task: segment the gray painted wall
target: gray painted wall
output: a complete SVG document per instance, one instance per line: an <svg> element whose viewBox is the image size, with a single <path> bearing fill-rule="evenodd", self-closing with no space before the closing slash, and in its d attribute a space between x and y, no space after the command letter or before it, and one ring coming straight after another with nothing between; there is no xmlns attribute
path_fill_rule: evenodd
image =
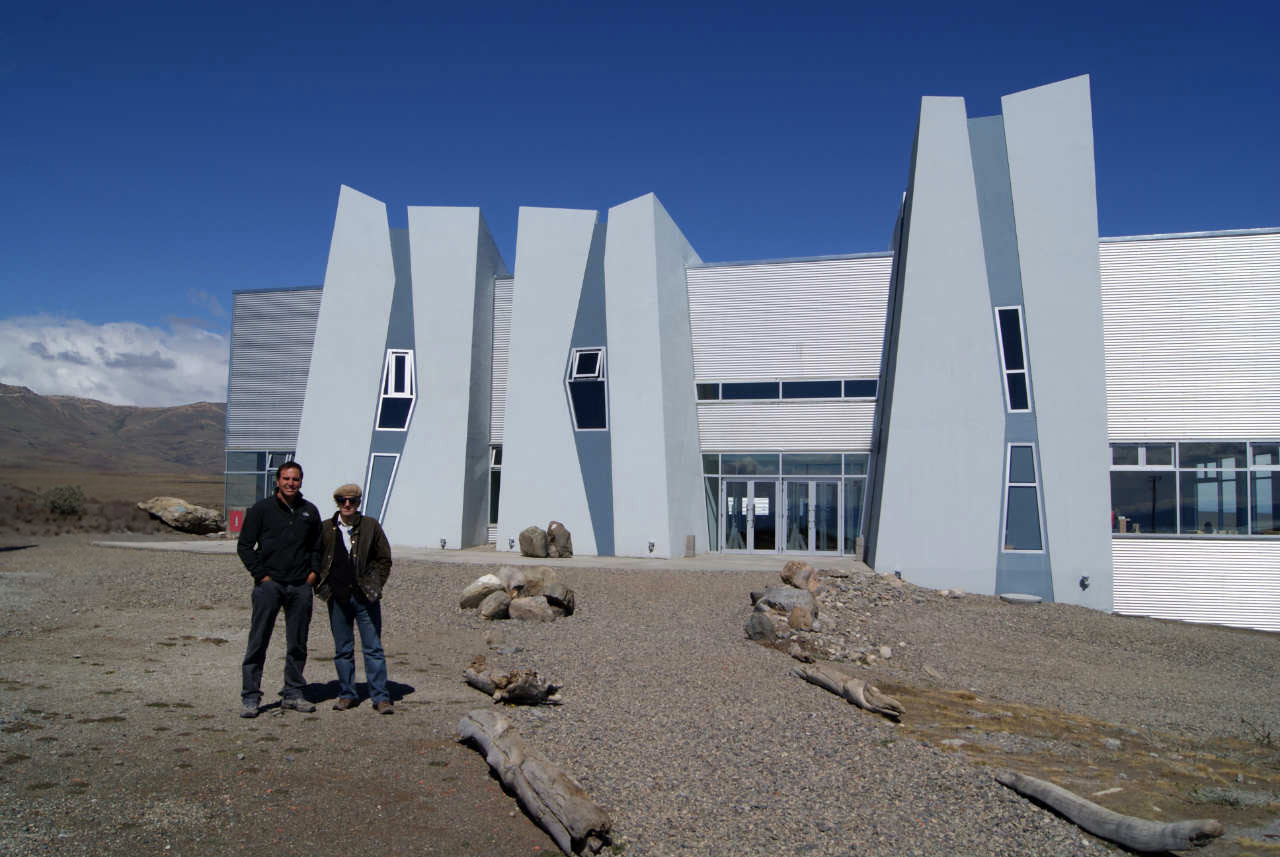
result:
<svg viewBox="0 0 1280 857"><path fill-rule="evenodd" d="M1112 609L1110 518L1105 371L1098 255L1097 215L1089 79L1083 76L1003 97L1002 102L1025 307L1025 317L1038 428L1042 491L1055 599L1105 610ZM1090 588L1082 592L1077 583L1082 575L1090 576Z"/></svg>
<svg viewBox="0 0 1280 857"><path fill-rule="evenodd" d="M708 549L708 534L702 483L688 294L684 267L701 261L655 196L649 194L610 209L604 266L607 297L615 550L618 555L667 557L683 555L686 535L694 535L699 552Z"/></svg>
<svg viewBox="0 0 1280 857"><path fill-rule="evenodd" d="M551 519L562 521L572 534L577 553L596 554L596 544L584 488L564 384L565 365L597 220L596 211L521 207L519 211L504 438L501 498L497 534L497 550L506 551L522 530L531 525L545 527Z"/></svg>
<svg viewBox="0 0 1280 857"><path fill-rule="evenodd" d="M388 317L396 281L385 204L346 186L341 186L298 437L296 457L304 468L304 491L324 513L333 508L328 492L338 485L350 481L362 482L368 461L368 447L378 404Z"/></svg>
<svg viewBox="0 0 1280 857"><path fill-rule="evenodd" d="M484 543L487 512L483 504L487 481L488 412L492 347L492 281L501 264L477 208L412 206L408 211L408 247L412 281L412 300L417 397L385 522L399 544L438 547L442 538L449 548L459 548Z"/></svg>
<svg viewBox="0 0 1280 857"><path fill-rule="evenodd" d="M879 464L882 469L874 562L878 572L899 571L911 582L934 587L959 587L982 594L994 592L994 547L998 541L1003 489L1004 403L998 367L964 102L961 98L929 98L922 99L906 232L906 256L902 264L899 327L887 358L893 363L892 399Z"/></svg>

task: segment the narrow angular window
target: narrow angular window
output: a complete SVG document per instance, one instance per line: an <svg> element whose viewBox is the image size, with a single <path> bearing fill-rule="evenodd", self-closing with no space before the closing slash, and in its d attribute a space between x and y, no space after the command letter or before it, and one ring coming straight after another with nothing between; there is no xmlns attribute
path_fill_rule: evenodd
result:
<svg viewBox="0 0 1280 857"><path fill-rule="evenodd" d="M1037 471L1034 444L1009 444L1008 450L1003 550L1009 552L1026 551L1037 552L1043 550Z"/></svg>
<svg viewBox="0 0 1280 857"><path fill-rule="evenodd" d="M380 430L402 431L407 429L416 396L414 373L413 350L388 350L385 362L376 426Z"/></svg>
<svg viewBox="0 0 1280 857"><path fill-rule="evenodd" d="M566 380L574 426L576 430L608 430L607 401L607 373L605 349L601 347L578 348L571 351Z"/></svg>
<svg viewBox="0 0 1280 857"><path fill-rule="evenodd" d="M1005 389L1006 407L1009 412L1030 412L1032 408L1031 389L1021 306L995 308L1000 357Z"/></svg>

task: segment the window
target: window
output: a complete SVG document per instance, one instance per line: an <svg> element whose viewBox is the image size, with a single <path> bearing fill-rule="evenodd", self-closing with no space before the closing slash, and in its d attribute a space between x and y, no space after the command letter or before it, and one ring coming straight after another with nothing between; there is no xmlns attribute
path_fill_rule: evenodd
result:
<svg viewBox="0 0 1280 857"><path fill-rule="evenodd" d="M722 395L724 399L752 400L779 399L779 382L773 382L739 382L722 384Z"/></svg>
<svg viewBox="0 0 1280 857"><path fill-rule="evenodd" d="M247 508L262 498L273 494L276 489L276 474L280 465L293 459L293 451L281 451L256 450L252 451L227 451L225 455L224 508L228 510Z"/></svg>
<svg viewBox="0 0 1280 857"><path fill-rule="evenodd" d="M571 351L566 380L571 409L571 416L576 430L608 430L607 412L606 361L605 349L601 347L587 348L576 348Z"/></svg>
<svg viewBox="0 0 1280 857"><path fill-rule="evenodd" d="M720 397L720 385L715 383L700 383L696 385L696 396L699 401L708 400L718 400Z"/></svg>
<svg viewBox="0 0 1280 857"><path fill-rule="evenodd" d="M498 521L501 470L502 460L502 445L492 445L490 449L490 462L489 525L496 525Z"/></svg>
<svg viewBox="0 0 1280 857"><path fill-rule="evenodd" d="M814 379L810 380L772 380L696 383L696 396L698 401L738 401L808 399L876 399L878 387L878 379Z"/></svg>
<svg viewBox="0 0 1280 857"><path fill-rule="evenodd" d="M838 380L831 381L786 381L781 384L782 399L813 398L841 398L842 382Z"/></svg>
<svg viewBox="0 0 1280 857"><path fill-rule="evenodd" d="M844 381L844 396L847 398L876 398L878 389L878 381L875 379L850 379Z"/></svg>
<svg viewBox="0 0 1280 857"><path fill-rule="evenodd" d="M1022 319L1022 307L995 307L1002 373L1004 373L1006 405L1009 412L1028 412L1032 410L1029 374L1026 358L1025 340Z"/></svg>
<svg viewBox="0 0 1280 857"><path fill-rule="evenodd" d="M393 485L399 458L399 454L372 453L370 458L363 497L363 513L383 521Z"/></svg>
<svg viewBox="0 0 1280 857"><path fill-rule="evenodd" d="M1030 444L1009 444L1008 448L1004 536L1003 550L1007 552L1038 552L1043 550L1043 545L1038 496L1038 483L1034 446Z"/></svg>
<svg viewBox="0 0 1280 857"><path fill-rule="evenodd" d="M415 387L413 350L389 349L386 355L376 427L381 430L403 431L407 429L413 408L416 394Z"/></svg>

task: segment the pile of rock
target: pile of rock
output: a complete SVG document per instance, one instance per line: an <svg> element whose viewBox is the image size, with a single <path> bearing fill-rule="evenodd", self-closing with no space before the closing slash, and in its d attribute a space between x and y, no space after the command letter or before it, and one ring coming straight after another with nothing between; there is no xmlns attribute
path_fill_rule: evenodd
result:
<svg viewBox="0 0 1280 857"><path fill-rule="evenodd" d="M565 558L574 556L571 535L563 523L553 520L548 525L546 530L536 526L531 526L522 531L519 536L520 551L522 555L537 558Z"/></svg>
<svg viewBox="0 0 1280 857"><path fill-rule="evenodd" d="M483 574L464 589L459 603L462 609L477 609L483 618L492 620L513 619L550 622L573 613L575 608L575 596L573 591L558 580L555 571L547 565L521 569L505 565L495 574Z"/></svg>
<svg viewBox="0 0 1280 857"><path fill-rule="evenodd" d="M775 585L750 595L754 609L747 621L744 629L749 640L772 641L788 636L791 630L811 631L821 627L818 621L819 606L814 594L822 587L818 575L810 564L799 561L789 561L782 570L781 577L784 585Z"/></svg>

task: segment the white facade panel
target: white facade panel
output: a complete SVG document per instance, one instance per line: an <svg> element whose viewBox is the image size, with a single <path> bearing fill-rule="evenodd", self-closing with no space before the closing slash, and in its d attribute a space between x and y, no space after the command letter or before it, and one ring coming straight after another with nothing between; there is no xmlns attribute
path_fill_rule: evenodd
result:
<svg viewBox="0 0 1280 857"><path fill-rule="evenodd" d="M875 415L875 402L868 400L829 400L825 401L702 402L698 404L698 421L702 450L757 450L822 451L870 449Z"/></svg>
<svg viewBox="0 0 1280 857"><path fill-rule="evenodd" d="M692 267L687 272L695 377L699 382L767 379L874 378L879 375L891 262L889 254L841 259Z"/></svg>
<svg viewBox="0 0 1280 857"><path fill-rule="evenodd" d="M490 444L501 444L503 435L510 345L514 278L494 280L492 379L490 435Z"/></svg>
<svg viewBox="0 0 1280 857"><path fill-rule="evenodd" d="M1118 538L1113 540L1114 582L1114 609L1116 613L1280 631L1280 577L1275 571L1280 565L1280 542L1215 540Z"/></svg>
<svg viewBox="0 0 1280 857"><path fill-rule="evenodd" d="M288 290L244 292L234 295L227 406L226 448L230 450L293 450L297 441L321 297L321 288Z"/></svg>
<svg viewBox="0 0 1280 857"><path fill-rule="evenodd" d="M1280 232L1241 235L1199 236L1103 241L1100 246L1109 438L1113 441L1152 439L1237 439L1268 438L1280 435L1280 269Z"/></svg>

